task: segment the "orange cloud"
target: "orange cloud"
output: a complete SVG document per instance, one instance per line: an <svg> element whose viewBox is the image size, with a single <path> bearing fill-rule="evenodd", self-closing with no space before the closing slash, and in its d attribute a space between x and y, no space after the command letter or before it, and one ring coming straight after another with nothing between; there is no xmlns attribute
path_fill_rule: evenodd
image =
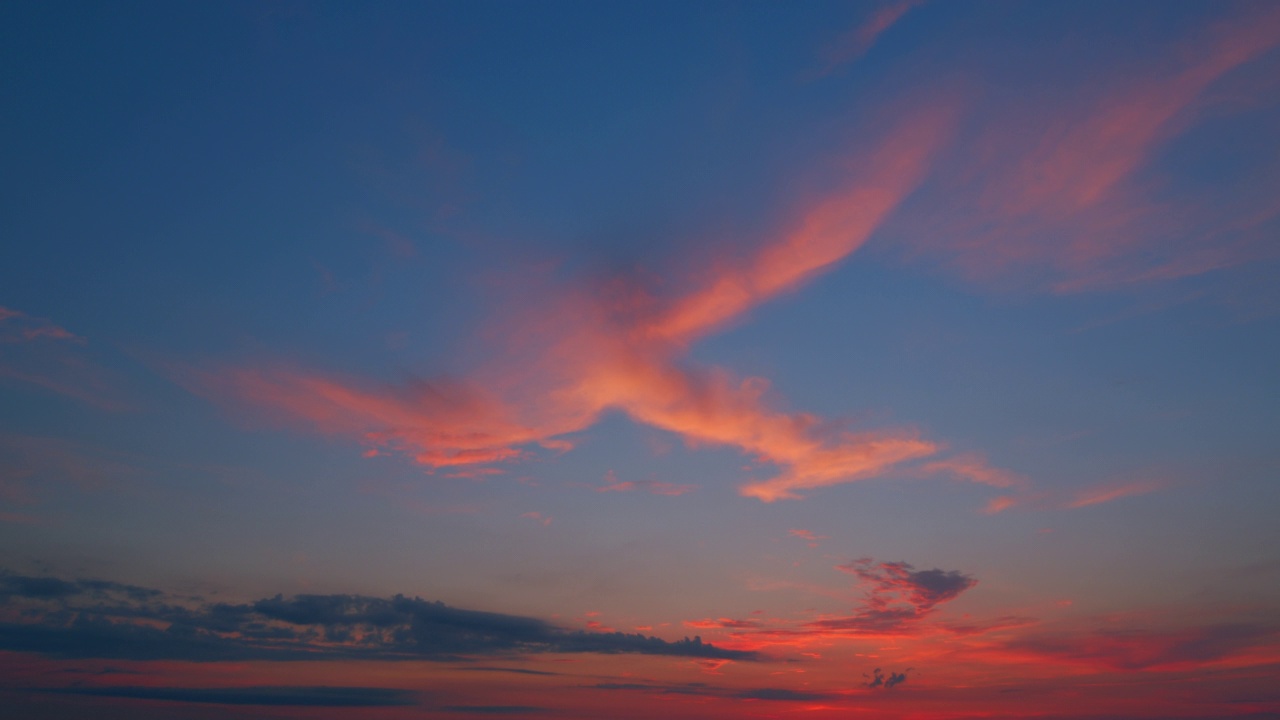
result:
<svg viewBox="0 0 1280 720"><path fill-rule="evenodd" d="M590 427L604 411L619 410L638 422L680 434L688 444L736 447L779 470L773 478L745 483L740 493L768 502L801 496L799 491L873 477L902 462L932 455L941 447L910 429L848 431L808 414L779 411L765 379L736 377L725 369L692 367L681 360L689 344L782 292L791 290L856 251L923 179L954 121L954 114L934 106L901 123L857 162L844 185L806 205L781 236L740 260L726 260L694 277L685 291L661 298L636 283L620 280L543 297L516 307L503 326L504 352L463 380L385 388L284 367L187 373L184 382L201 393L264 408L280 419L304 423L321 432L356 438L371 449L400 451L430 469L517 461L535 447L563 451L573 447L566 435ZM647 489L675 495L679 486L650 485ZM636 489L639 483L608 488Z"/></svg>

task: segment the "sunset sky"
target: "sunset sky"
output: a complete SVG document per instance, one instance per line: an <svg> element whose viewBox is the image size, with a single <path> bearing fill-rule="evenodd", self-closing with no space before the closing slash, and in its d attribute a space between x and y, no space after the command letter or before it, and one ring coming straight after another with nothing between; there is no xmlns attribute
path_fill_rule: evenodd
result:
<svg viewBox="0 0 1280 720"><path fill-rule="evenodd" d="M1280 2L38 2L0 3L0 714L7 718L656 718L1080 718L1280 718Z"/></svg>

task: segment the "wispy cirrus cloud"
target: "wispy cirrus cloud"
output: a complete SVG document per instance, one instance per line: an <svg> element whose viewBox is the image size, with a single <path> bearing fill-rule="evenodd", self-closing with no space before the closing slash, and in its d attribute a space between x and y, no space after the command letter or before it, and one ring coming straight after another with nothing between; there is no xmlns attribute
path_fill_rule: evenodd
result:
<svg viewBox="0 0 1280 720"><path fill-rule="evenodd" d="M985 457L977 453L963 453L946 459L927 463L920 466L919 471L923 475L946 474L961 479L1002 489L1023 487L1027 485L1027 478L1019 474L990 465Z"/></svg>
<svg viewBox="0 0 1280 720"><path fill-rule="evenodd" d="M0 379L37 387L104 410L119 411L128 407L108 372L90 359L85 350L88 340L45 318L36 317L15 309L0 306Z"/></svg>
<svg viewBox="0 0 1280 720"><path fill-rule="evenodd" d="M804 529L788 529L788 536L799 538L807 542L810 548L816 548L819 540L828 539L829 536L817 535L811 531Z"/></svg>
<svg viewBox="0 0 1280 720"><path fill-rule="evenodd" d="M84 339L45 318L34 317L20 311L0 306L0 343L13 343L32 342L44 339L84 344Z"/></svg>
<svg viewBox="0 0 1280 720"><path fill-rule="evenodd" d="M884 5L875 11L867 18L856 24L823 49L821 56L822 67L816 73L817 77L828 75L856 61L867 53L881 35L898 22L913 8L923 4L924 0L899 0Z"/></svg>
<svg viewBox="0 0 1280 720"><path fill-rule="evenodd" d="M613 470L606 472L605 480L606 484L597 488L595 492L625 492L642 491L657 495L672 496L679 496L691 492L696 489L696 485L680 484L649 480L631 481L620 481Z"/></svg>
<svg viewBox="0 0 1280 720"><path fill-rule="evenodd" d="M921 261L945 263L974 281L1004 284L1030 283L1057 293L1079 292L1196 275L1278 255L1271 239L1280 210L1275 198L1280 187L1280 163L1272 157L1266 169L1212 186L1180 186L1181 177L1156 166L1162 152L1206 117L1209 107L1221 117L1254 109L1243 104L1224 104L1209 90L1233 72L1255 63L1276 65L1274 50L1280 43L1280 8L1262 4L1231 6L1223 20L1203 28L1198 36L1164 50L1162 62L1127 67L1119 62L1107 78L1081 77L1078 86L1028 104L1026 97L990 101L996 110L983 117L976 137L920 209L928 219L912 226L908 241Z"/></svg>
<svg viewBox="0 0 1280 720"><path fill-rule="evenodd" d="M1067 505L1068 508L1080 508L1109 502L1128 497L1148 494L1159 490L1165 487L1166 483L1156 480L1138 481L1092 487L1079 492Z"/></svg>
<svg viewBox="0 0 1280 720"><path fill-rule="evenodd" d="M732 446L779 470L774 477L742 485L741 493L767 502L800 496L800 491L873 477L902 462L935 455L943 448L910 428L852 431L809 414L780 411L765 379L736 377L726 369L694 367L682 359L691 344L781 293L792 290L857 251L922 180L955 119L950 109L933 106L902 122L849 164L854 168L842 185L806 205L777 239L740 258L730 258L690 276L683 291L661 294L625 277L546 295L531 306L521 305L499 320L505 347L466 379L390 387L282 365L185 372L181 381L198 392L262 409L288 423L301 423L325 433L353 438L373 449L402 452L430 470L516 461L537 448L564 452L574 445L568 436L592 425L605 411L618 410L638 422L679 434L688 444Z"/></svg>

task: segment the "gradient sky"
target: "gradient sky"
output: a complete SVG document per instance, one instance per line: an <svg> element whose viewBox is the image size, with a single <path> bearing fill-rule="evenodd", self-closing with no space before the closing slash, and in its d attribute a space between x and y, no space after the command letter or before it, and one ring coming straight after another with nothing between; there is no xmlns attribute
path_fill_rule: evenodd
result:
<svg viewBox="0 0 1280 720"><path fill-rule="evenodd" d="M0 701L14 718L766 718L1280 718L1280 4L1272 2L904 2L853 3L281 3L0 3Z"/></svg>

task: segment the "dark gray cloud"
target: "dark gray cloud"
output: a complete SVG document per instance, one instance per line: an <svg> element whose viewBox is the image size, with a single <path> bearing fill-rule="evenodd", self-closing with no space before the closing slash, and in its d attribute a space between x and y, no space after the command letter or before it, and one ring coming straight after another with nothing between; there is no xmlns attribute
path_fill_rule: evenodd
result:
<svg viewBox="0 0 1280 720"><path fill-rule="evenodd" d="M84 595L106 600L114 596L121 596L140 602L157 598L163 595L159 591L102 580L86 580L68 581L51 577L38 577L17 575L0 570L0 601L6 602L12 598L53 599Z"/></svg>
<svg viewBox="0 0 1280 720"><path fill-rule="evenodd" d="M866 592L862 604L852 616L815 621L807 626L814 629L862 634L888 634L909 632L916 623L932 613L938 605L951 601L978 583L975 579L961 572L936 569L918 571L910 564L903 562L877 562L869 558L863 558L837 567L858 577Z"/></svg>
<svg viewBox="0 0 1280 720"><path fill-rule="evenodd" d="M908 668L900 673L891 671L886 676L881 668L875 668L872 674L863 673L863 676L869 680L863 684L867 687L874 689L878 688L891 689L907 680L907 674L914 668Z"/></svg>
<svg viewBox="0 0 1280 720"><path fill-rule="evenodd" d="M311 707L380 707L417 705L416 693L408 690L364 687L283 686L227 688L176 688L120 686L90 688L82 687L45 690L52 693L114 698L120 698L228 705Z"/></svg>
<svg viewBox="0 0 1280 720"><path fill-rule="evenodd" d="M193 604L179 602L159 591L101 581L30 577L6 573L0 576L1 601L11 620L0 624L0 649L67 657L143 660L172 659L203 661L238 660L294 660L346 658L462 660L477 657L545 652L665 655L714 659L755 660L754 653L720 648L695 638L672 641L636 634L572 631L535 618L455 608L441 603L399 595L389 598L348 595L303 595L287 598L280 595L244 604Z"/></svg>

